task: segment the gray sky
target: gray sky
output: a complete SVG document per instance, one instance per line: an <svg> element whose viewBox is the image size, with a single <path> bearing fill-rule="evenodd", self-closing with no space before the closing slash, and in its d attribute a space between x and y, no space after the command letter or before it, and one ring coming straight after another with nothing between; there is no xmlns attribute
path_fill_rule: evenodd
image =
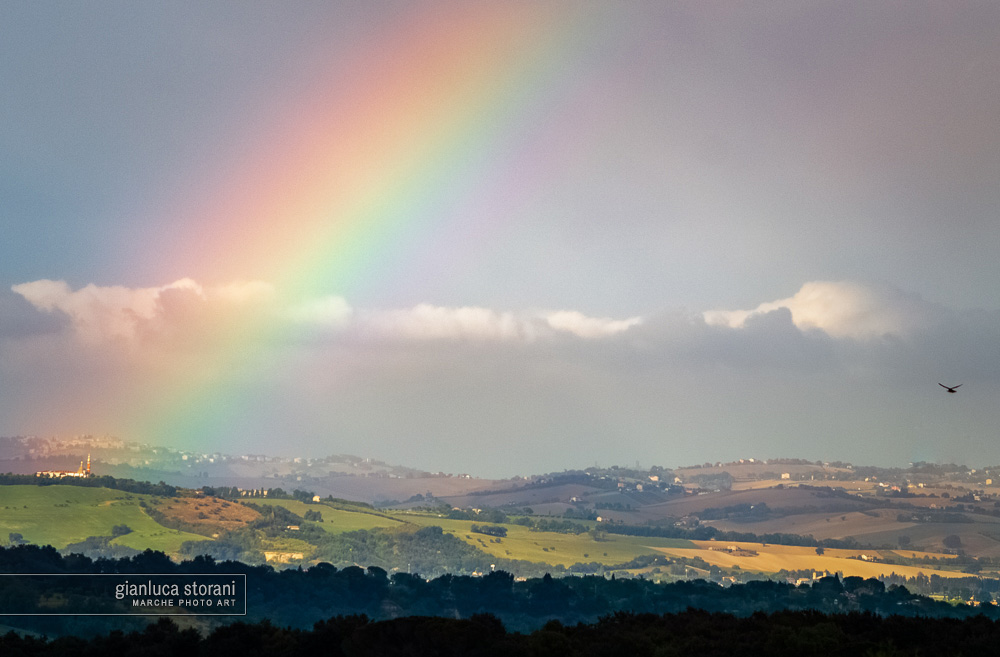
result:
<svg viewBox="0 0 1000 657"><path fill-rule="evenodd" d="M915 460L999 463L997 396L1000 392L1000 221L1000 7L995 3L847 2L765 3L264 3L6 3L0 36L0 312L0 435L104 433L181 448L307 455L353 453L424 468L502 476L610 463L678 465L720 459L784 456L899 465ZM965 384L958 395L945 395L938 382Z"/></svg>

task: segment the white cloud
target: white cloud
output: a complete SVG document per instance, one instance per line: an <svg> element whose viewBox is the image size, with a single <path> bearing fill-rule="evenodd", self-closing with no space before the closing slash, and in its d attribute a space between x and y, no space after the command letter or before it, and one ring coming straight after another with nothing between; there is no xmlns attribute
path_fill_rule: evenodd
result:
<svg viewBox="0 0 1000 657"><path fill-rule="evenodd" d="M530 343L569 334L582 339L593 340L611 337L641 323L641 318L635 317L623 320L590 317L577 311L557 311L540 313L500 311L482 307L445 307L421 304L409 309L368 312L363 315L359 328L388 336L419 340L443 340L450 339L519 342Z"/></svg>
<svg viewBox="0 0 1000 657"><path fill-rule="evenodd" d="M634 317L623 320L616 320L608 318L593 318L576 311L557 311L547 314L545 318L549 326L556 330L573 333L579 337L589 339L606 337L621 333L642 323L642 317Z"/></svg>
<svg viewBox="0 0 1000 657"><path fill-rule="evenodd" d="M534 341L538 336L538 323L521 318L510 312L503 312L481 307L444 307L421 304L409 309L380 311L366 313L362 320L362 330L368 329L383 335L420 340L465 339L497 341Z"/></svg>
<svg viewBox="0 0 1000 657"><path fill-rule="evenodd" d="M878 286L849 282L816 281L807 283L792 297L762 304L751 310L719 310L704 312L706 323L743 329L749 319L782 308L789 310L795 326L802 330L819 329L836 338L866 339L890 335L905 337L930 325L940 313L940 309L933 304L889 286Z"/></svg>
<svg viewBox="0 0 1000 657"><path fill-rule="evenodd" d="M40 280L12 286L11 290L20 295L38 309L47 312L59 311L69 317L77 334L87 341L98 341L110 339L134 339L179 318L178 309L194 302L205 310L213 304L241 305L270 298L274 291L269 284L258 282L239 282L207 289L188 277L160 287L136 288L88 285L74 292L65 281ZM185 319L190 322L193 316L189 315Z"/></svg>

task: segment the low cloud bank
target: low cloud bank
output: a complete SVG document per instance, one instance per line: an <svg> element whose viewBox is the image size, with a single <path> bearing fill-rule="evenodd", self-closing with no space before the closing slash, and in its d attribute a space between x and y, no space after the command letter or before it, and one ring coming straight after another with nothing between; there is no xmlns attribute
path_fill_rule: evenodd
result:
<svg viewBox="0 0 1000 657"><path fill-rule="evenodd" d="M618 335L642 323L641 317L621 319L591 317L574 310L527 312L501 311L483 307L449 307L421 304L405 309L355 309L343 297L327 296L281 309L274 288L263 282L243 282L217 287L205 287L190 279L183 279L160 287L138 288L88 285L75 291L64 281L41 280L12 286L12 290L41 312L62 314L68 319L78 337L91 342L119 339L134 339L217 321L220 312L244 312L244 316L232 318L234 322L246 323L279 320L290 324L372 337L411 340L469 340L530 342L559 335L572 335L582 339L597 339Z"/></svg>
<svg viewBox="0 0 1000 657"><path fill-rule="evenodd" d="M888 286L811 281L789 298L760 304L750 310L672 311L622 318L592 316L577 310L504 310L424 304L398 309L357 308L337 295L289 304L267 283L249 282L212 288L184 278L164 286L145 288L87 286L76 290L61 281L34 281L0 295L0 305L15 321L0 322L0 415L5 421L0 434L105 432L181 447L209 444L225 449L310 453L351 452L369 445L371 455L429 468L505 474L644 459L669 465L750 455L853 459L860 453L884 463L934 459L963 460L984 450L982 444L940 439L962 426L962 436L978 436L1000 421L992 395L1000 393L1000 312L952 310ZM184 408L200 395L211 400L212 429L157 435L152 409ZM960 395L941 395L937 382L965 383Z"/></svg>

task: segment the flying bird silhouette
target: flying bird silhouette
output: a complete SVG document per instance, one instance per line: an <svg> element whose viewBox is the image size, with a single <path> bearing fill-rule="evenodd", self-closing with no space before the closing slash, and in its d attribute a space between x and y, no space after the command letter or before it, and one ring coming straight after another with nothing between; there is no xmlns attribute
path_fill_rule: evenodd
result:
<svg viewBox="0 0 1000 657"><path fill-rule="evenodd" d="M946 388L948 393L956 393L957 391L956 389L962 385L963 384L959 384L955 386L947 386L943 384L939 383L940 386Z"/></svg>

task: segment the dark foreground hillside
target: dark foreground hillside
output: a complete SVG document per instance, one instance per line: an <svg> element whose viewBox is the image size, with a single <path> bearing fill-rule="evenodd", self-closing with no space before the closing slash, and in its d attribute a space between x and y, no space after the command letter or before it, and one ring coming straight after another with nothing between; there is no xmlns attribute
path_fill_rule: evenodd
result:
<svg viewBox="0 0 1000 657"><path fill-rule="evenodd" d="M171 621L164 618L140 632L117 632L87 640L68 636L50 641L8 634L0 638L0 655L7 657L104 657L108 655L156 655L186 657L237 655L244 657L306 656L343 657L430 655L463 657L492 656L592 656L667 657L766 655L781 657L880 655L989 655L1000 645L1000 625L981 616L962 620L878 616L870 613L826 614L809 611L790 611L744 617L690 610L678 614L662 615L619 613L590 624L566 626L554 621L529 634L511 633L492 615L480 615L464 620L429 617L409 617L372 623L364 616L341 616L316 624L312 631L281 628L267 623L227 625L202 638L194 629L181 630Z"/></svg>
<svg viewBox="0 0 1000 657"><path fill-rule="evenodd" d="M608 579L598 576L555 578L548 576L518 582L511 574L499 571L480 577L446 575L429 580L407 573L390 574L378 567L338 569L328 564L282 571L232 562L217 562L203 557L177 564L155 551L117 560L93 560L75 555L64 557L51 548L22 546L0 550L0 612L0 624L38 635L96 637L114 630L122 632L142 631L156 615L171 613L184 628L196 628L203 636L235 621L262 622L303 631L330 617L361 615L376 621L428 616L465 620L486 614L496 617L511 631L533 632L553 621L568 625L587 624L617 613L680 614L691 608L746 617L756 614L806 610L829 614L865 611L884 616L934 617L967 620L976 616L1000 618L1000 607L987 601L978 606L954 605L910 593L904 586L888 586L875 579L826 577L801 586L760 580L726 587L702 580L662 584L640 579ZM140 582L151 579L150 573L205 582L211 577L246 578L245 615L205 615L212 610L163 604L146 609L152 616L137 615L130 597L119 598L100 578L109 577ZM54 573L58 577L41 578L31 573ZM237 607L244 610L241 591Z"/></svg>

